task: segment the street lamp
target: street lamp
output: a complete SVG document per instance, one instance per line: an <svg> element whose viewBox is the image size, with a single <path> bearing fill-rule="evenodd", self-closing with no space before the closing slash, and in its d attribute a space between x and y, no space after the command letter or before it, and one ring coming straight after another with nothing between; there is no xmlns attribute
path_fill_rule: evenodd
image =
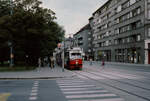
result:
<svg viewBox="0 0 150 101"><path fill-rule="evenodd" d="M13 44L11 40L10 42L11 38L8 42L8 46L10 47L10 67L12 67L14 65L13 60L14 56L13 51ZM12 1L14 0L9 0L10 6L10 16L13 15L12 5Z"/></svg>
<svg viewBox="0 0 150 101"><path fill-rule="evenodd" d="M63 45L62 49L63 47L62 52L62 72L64 72L65 59L65 39L64 37Z"/></svg>

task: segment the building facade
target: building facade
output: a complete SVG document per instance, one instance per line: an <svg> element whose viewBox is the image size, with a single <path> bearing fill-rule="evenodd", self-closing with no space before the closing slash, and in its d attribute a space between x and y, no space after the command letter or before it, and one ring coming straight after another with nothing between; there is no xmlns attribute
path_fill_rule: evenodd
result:
<svg viewBox="0 0 150 101"><path fill-rule="evenodd" d="M92 37L90 25L88 24L86 25L82 28L76 33L73 35L73 37L75 41L75 46L77 46L81 48L81 50L82 48L85 55L85 59L89 59L87 58L92 57L92 43L91 45L92 41L92 38L90 37Z"/></svg>
<svg viewBox="0 0 150 101"><path fill-rule="evenodd" d="M108 0L105 4L96 11L94 12L92 16L89 20L91 28L92 28L93 40L93 51L95 58L100 60L104 59L105 61L120 62L131 63L135 63L150 64L150 0Z"/></svg>

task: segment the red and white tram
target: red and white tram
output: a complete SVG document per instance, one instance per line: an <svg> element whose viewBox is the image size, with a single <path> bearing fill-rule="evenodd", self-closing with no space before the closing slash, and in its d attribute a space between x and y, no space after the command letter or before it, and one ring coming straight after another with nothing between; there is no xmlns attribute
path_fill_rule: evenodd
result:
<svg viewBox="0 0 150 101"><path fill-rule="evenodd" d="M65 53L65 68L73 70L73 69L77 69L82 70L82 55L83 53L80 47L74 47L70 49L68 49Z"/></svg>

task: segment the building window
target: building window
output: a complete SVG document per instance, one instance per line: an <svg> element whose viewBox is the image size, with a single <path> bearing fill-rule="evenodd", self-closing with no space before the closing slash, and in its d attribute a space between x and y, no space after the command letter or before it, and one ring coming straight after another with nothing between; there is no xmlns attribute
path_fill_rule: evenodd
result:
<svg viewBox="0 0 150 101"><path fill-rule="evenodd" d="M134 4L135 2L136 4L136 0L130 0L130 5Z"/></svg>
<svg viewBox="0 0 150 101"><path fill-rule="evenodd" d="M140 14L141 12L141 8L139 8L141 7L137 8L137 14Z"/></svg>
<svg viewBox="0 0 150 101"><path fill-rule="evenodd" d="M122 33L130 30L130 26L128 25L126 26L124 26L120 28L120 33Z"/></svg>
<svg viewBox="0 0 150 101"><path fill-rule="evenodd" d="M130 17L133 17L133 15L131 11L130 13Z"/></svg>
<svg viewBox="0 0 150 101"><path fill-rule="evenodd" d="M110 39L109 41L109 45L111 45L112 44Z"/></svg>
<svg viewBox="0 0 150 101"><path fill-rule="evenodd" d="M115 29L115 33L116 35L119 34L119 28L117 29Z"/></svg>
<svg viewBox="0 0 150 101"><path fill-rule="evenodd" d="M141 12L141 7L139 7L137 8L132 11L132 15L133 17L140 14Z"/></svg>
<svg viewBox="0 0 150 101"><path fill-rule="evenodd" d="M118 40L116 38L114 41L115 46L116 45L118 44Z"/></svg>
<svg viewBox="0 0 150 101"><path fill-rule="evenodd" d="M130 6L130 2L128 1L123 4L122 5L122 9L125 9L129 7Z"/></svg>
<svg viewBox="0 0 150 101"><path fill-rule="evenodd" d="M141 25L141 21L136 21L138 22L131 23L131 28L134 30L140 27Z"/></svg>
<svg viewBox="0 0 150 101"><path fill-rule="evenodd" d="M121 6L120 4L117 8L117 13L121 11Z"/></svg>
<svg viewBox="0 0 150 101"><path fill-rule="evenodd" d="M148 35L150 38L150 28L148 28Z"/></svg>
<svg viewBox="0 0 150 101"><path fill-rule="evenodd" d="M140 41L141 39L141 35L137 35L137 40L135 41Z"/></svg>
<svg viewBox="0 0 150 101"><path fill-rule="evenodd" d="M127 38L127 43L131 42L130 41L130 37Z"/></svg>
<svg viewBox="0 0 150 101"><path fill-rule="evenodd" d="M106 46L110 45L109 44L109 41L106 41Z"/></svg>
<svg viewBox="0 0 150 101"><path fill-rule="evenodd" d="M148 19L150 19L150 8L148 11Z"/></svg>
<svg viewBox="0 0 150 101"><path fill-rule="evenodd" d="M123 43L125 43L125 39L123 37L122 42Z"/></svg>

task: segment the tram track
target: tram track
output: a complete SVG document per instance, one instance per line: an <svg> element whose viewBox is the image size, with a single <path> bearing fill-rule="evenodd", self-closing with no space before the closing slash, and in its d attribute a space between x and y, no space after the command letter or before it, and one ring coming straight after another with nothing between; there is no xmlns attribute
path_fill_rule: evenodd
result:
<svg viewBox="0 0 150 101"><path fill-rule="evenodd" d="M112 72L112 75L110 72L108 73L100 71L101 70L95 71L91 69L88 70L92 71L96 73L101 73L99 74L95 74L98 75L103 76L101 74L107 75L111 75L113 77L117 77L121 79L125 79L129 81L133 82L133 81L137 83L140 82L138 83L143 83L149 85L150 85L150 82L144 82L140 80L140 81L136 79L137 80L133 79L130 79L126 77L120 76L118 76L118 72L115 76ZM138 85L132 84L128 82L122 81L119 82L124 82L128 84L135 85L135 86L143 88L147 90L150 90L149 88L142 87ZM135 76L133 76L136 78L139 78ZM118 81L120 80L115 80ZM121 75L120 73L119 75ZM87 70L87 72L88 72L88 71Z"/></svg>
<svg viewBox="0 0 150 101"><path fill-rule="evenodd" d="M131 72L132 71L132 73L133 74L133 73L135 74L133 75L138 75L137 74L144 77L149 80L150 80L149 76L150 78L150 71L148 69L147 71L143 69L138 69L138 70L134 70L134 71L137 71L135 72L134 73L133 70L130 71L127 72ZM123 69L119 69L120 72L125 72L128 70ZM146 72L146 74L141 74L141 72ZM109 65L108 67L105 68L111 68ZM112 69L112 71L115 71L115 68L114 70ZM118 69L117 68L117 70L118 70Z"/></svg>
<svg viewBox="0 0 150 101"><path fill-rule="evenodd" d="M148 88L143 87L135 85L136 84L133 84L126 82L114 79L108 78L110 77L103 76L100 74L96 74L91 72L87 72L90 73L94 75L103 77L103 78L115 81L120 82L120 83L129 85L135 87L140 88L145 90L150 91L150 89Z"/></svg>
<svg viewBox="0 0 150 101"><path fill-rule="evenodd" d="M88 76L90 75L91 74L97 76L97 77L101 77L105 79L109 79L107 80L115 82L114 81L121 83L123 84L121 85L127 85L131 87L136 87L134 88L145 90L150 93L150 89L146 88L145 88L131 84L118 81L118 80L111 79L107 77L101 76L94 73L89 72L85 71L79 72L75 71L76 74L79 75L80 75L89 79L90 80L92 80L98 83L108 86L121 91L134 96L138 97L147 101L150 101L150 98L148 97L143 96L140 94L135 93L137 92L132 92L126 89L127 88L122 88L112 83L104 81L105 80L98 80ZM89 75L86 75L82 73L86 73L89 74Z"/></svg>

